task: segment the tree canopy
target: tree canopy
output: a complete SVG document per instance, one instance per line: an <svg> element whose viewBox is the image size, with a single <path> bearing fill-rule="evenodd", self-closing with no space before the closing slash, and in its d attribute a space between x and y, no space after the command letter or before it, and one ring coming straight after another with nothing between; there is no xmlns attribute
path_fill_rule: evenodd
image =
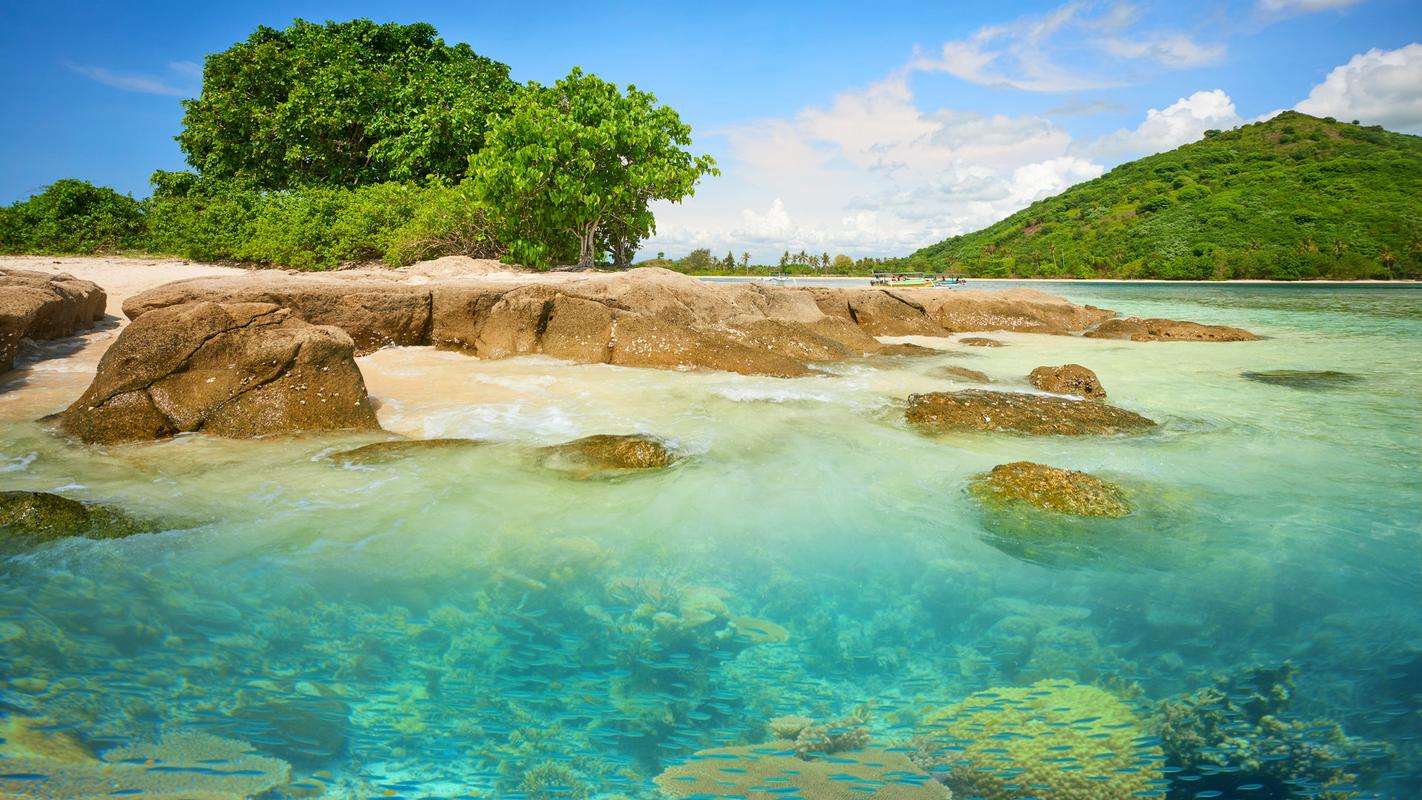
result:
<svg viewBox="0 0 1422 800"><path fill-rule="evenodd" d="M488 207L514 260L539 265L575 259L581 267L591 267L600 249L625 261L656 224L648 206L652 200L678 201L691 194L700 176L718 173L710 156L694 156L683 148L690 145L690 129L673 109L657 104L655 96L628 85L625 94L615 85L577 69L549 88L530 83L516 94L511 111L494 122L484 148L470 158L469 167L477 195Z"/></svg>
<svg viewBox="0 0 1422 800"><path fill-rule="evenodd" d="M506 65L477 54L466 44L446 45L431 24L377 24L366 19L318 24L298 19L283 31L261 26L245 41L205 58L201 97L185 101L184 130L177 138L191 165L209 179L240 182L258 189L284 189L316 185L353 185L436 176L456 180L464 175L468 157L483 145L488 121L508 107L516 87Z"/></svg>

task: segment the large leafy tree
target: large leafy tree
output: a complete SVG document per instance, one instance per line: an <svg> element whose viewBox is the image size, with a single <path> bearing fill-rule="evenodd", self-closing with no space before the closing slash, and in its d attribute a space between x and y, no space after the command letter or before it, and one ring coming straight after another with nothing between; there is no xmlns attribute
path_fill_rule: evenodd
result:
<svg viewBox="0 0 1422 800"><path fill-rule="evenodd" d="M318 24L297 20L283 31L261 26L246 40L205 59L201 97L185 102L184 130L178 139L191 164L207 178L238 181L264 190L316 185L351 185L436 176L455 180L463 176L469 155L483 146L488 119L505 110L517 86L508 77L508 66L477 54L466 44L447 46L430 24L377 24L366 19Z"/></svg>
<svg viewBox="0 0 1422 800"><path fill-rule="evenodd" d="M690 129L671 108L657 104L654 96L628 85L625 93L615 85L576 69L550 88L531 83L517 94L511 111L492 126L483 149L470 158L470 172L480 199L493 211L514 259L541 265L577 258L578 267L592 267L600 248L624 264L640 242L654 231L655 220L648 205L655 200L679 201L692 193L699 177L717 172L710 156L694 156L684 149L691 144Z"/></svg>

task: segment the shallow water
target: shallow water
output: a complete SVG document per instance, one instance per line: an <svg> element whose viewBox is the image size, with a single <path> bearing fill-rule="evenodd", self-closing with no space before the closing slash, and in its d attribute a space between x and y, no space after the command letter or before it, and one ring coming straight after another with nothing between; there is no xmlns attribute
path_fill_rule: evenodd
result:
<svg viewBox="0 0 1422 800"><path fill-rule="evenodd" d="M1284 721L1337 721L1367 757L1344 761L1358 796L1409 798L1422 782L1422 406L1422 288L1381 287L1031 284L1122 313L1241 325L1268 338L1247 344L1135 343L1003 333L995 350L916 338L942 355L828 365L821 376L790 380L576 365L536 357L489 362L423 349L390 349L360 359L384 426L402 435L487 439L489 447L354 468L327 456L379 437L318 437L240 443L197 437L100 450L67 445L32 420L61 408L88 383L93 357L37 363L0 393L0 479L4 488L55 491L168 521L165 532L109 541L71 540L7 556L0 564L0 712L41 718L102 748L194 730L222 735L292 763L299 784L277 797L653 797L652 776L705 748L766 742L771 717L845 718L863 705L873 739L888 746L910 740L934 710L978 691L1054 679L1106 686L1149 718L1159 702L1212 683L1212 675L1290 661L1299 675ZM1000 388L1022 388L1032 367L1070 362L1091 366L1117 404L1163 422L1159 432L1132 438L921 437L901 423L903 401L911 392L972 386L930 375L952 364L986 372ZM1123 520L1087 522L983 509L965 489L972 477L1000 463L1024 459L1089 471L1124 485L1138 510ZM664 436L687 458L657 475L579 480L541 466L535 448L594 433L633 433ZM1166 771L1138 797L1329 797L1317 784L1256 785L1238 768ZM1245 380L1244 371L1340 370L1358 381L1302 388ZM1 779L44 795L47 778ZM1003 796L1058 798L1025 784Z"/></svg>

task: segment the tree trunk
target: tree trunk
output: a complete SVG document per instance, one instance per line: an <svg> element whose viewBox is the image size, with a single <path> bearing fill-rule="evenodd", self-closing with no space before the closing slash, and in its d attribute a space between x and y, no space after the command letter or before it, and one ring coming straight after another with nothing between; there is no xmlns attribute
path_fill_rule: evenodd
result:
<svg viewBox="0 0 1422 800"><path fill-rule="evenodd" d="M580 256L578 265L579 269L591 269L594 265L595 250L594 245L598 226L595 222L584 228L580 235Z"/></svg>

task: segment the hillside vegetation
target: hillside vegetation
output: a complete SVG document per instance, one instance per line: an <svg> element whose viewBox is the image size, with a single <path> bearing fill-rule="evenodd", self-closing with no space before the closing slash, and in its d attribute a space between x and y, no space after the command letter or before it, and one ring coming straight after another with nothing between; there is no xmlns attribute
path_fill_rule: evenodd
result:
<svg viewBox="0 0 1422 800"><path fill-rule="evenodd" d="M1270 120L1227 131L1208 131L1203 139L1169 152L1122 164L1101 177L1039 202L989 227L923 248L899 264L900 268L939 271L955 270L982 277L1085 277L1199 279L1422 278L1422 138L1287 111Z"/></svg>

